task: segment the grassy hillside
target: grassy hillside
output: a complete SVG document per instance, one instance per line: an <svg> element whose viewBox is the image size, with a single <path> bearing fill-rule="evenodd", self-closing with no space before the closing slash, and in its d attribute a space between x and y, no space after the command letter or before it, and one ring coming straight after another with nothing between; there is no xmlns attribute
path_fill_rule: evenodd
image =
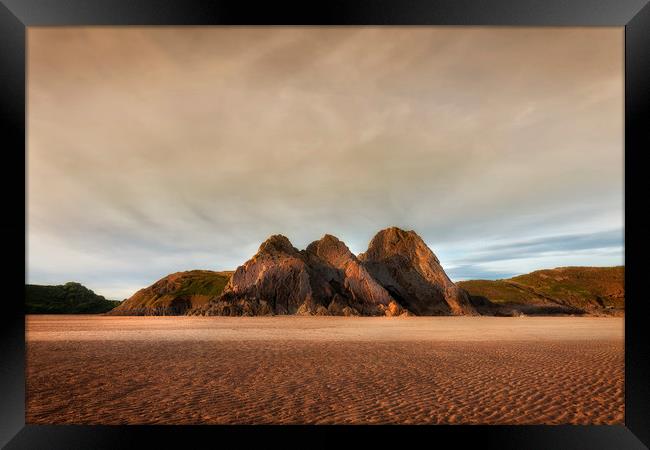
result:
<svg viewBox="0 0 650 450"><path fill-rule="evenodd" d="M49 286L39 285L26 285L26 314L82 314L103 313L109 311L121 303L118 301L108 300L101 296L96 294L91 290L78 283L73 282L69 282L64 285Z"/></svg>
<svg viewBox="0 0 650 450"><path fill-rule="evenodd" d="M190 308L206 304L210 299L219 295L223 290L233 272L228 271L218 272L203 270L195 270L171 274L159 280L151 286L140 290L109 313L113 315L174 315L183 314Z"/></svg>
<svg viewBox="0 0 650 450"><path fill-rule="evenodd" d="M624 308L624 266L606 268L588 267L568 267L549 270L542 270L511 278L510 281L531 287L549 297L566 301L575 306L580 307Z"/></svg>
<svg viewBox="0 0 650 450"><path fill-rule="evenodd" d="M473 296L485 297L494 303L513 305L563 305L581 309L587 312L600 311L622 311L624 307L624 266L615 267L565 267L553 269L541 270L507 279L501 280L473 280L458 282L457 285L468 291Z"/></svg>
<svg viewBox="0 0 650 450"><path fill-rule="evenodd" d="M535 302L544 301L528 291L510 283L509 280L470 280L455 283L460 287L468 291L473 296L480 296L485 297L494 303L505 303L526 304Z"/></svg>

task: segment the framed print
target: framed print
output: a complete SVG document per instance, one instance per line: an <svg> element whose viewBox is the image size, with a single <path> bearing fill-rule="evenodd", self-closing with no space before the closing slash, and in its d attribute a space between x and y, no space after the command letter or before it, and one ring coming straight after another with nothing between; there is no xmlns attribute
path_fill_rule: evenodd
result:
<svg viewBox="0 0 650 450"><path fill-rule="evenodd" d="M333 444L349 437L398 443L411 439L502 448L646 448L648 442L648 354L643 278L646 267L644 176L650 70L650 8L645 0L554 2L391 1L253 5L231 2L4 1L1 6L2 114L7 136L5 191L12 202L3 222L11 250L6 267L10 288L2 317L2 444L8 448L92 448L209 446L224 439Z"/></svg>

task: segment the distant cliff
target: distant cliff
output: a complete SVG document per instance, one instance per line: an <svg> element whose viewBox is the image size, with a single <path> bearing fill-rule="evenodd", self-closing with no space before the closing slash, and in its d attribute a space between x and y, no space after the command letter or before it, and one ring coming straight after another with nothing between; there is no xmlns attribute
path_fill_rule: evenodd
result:
<svg viewBox="0 0 650 450"><path fill-rule="evenodd" d="M69 282L63 285L57 285L53 286L28 284L25 286L26 292L25 306L27 314L84 314L103 313L111 310L121 303L118 301L108 300L101 296L96 294L91 290L76 282Z"/></svg>

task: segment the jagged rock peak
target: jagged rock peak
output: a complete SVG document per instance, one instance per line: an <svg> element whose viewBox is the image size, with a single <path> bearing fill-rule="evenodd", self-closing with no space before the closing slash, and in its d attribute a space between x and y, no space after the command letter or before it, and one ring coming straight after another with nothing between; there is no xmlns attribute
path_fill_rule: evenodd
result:
<svg viewBox="0 0 650 450"><path fill-rule="evenodd" d="M306 247L306 253L310 255L314 255L338 268L342 268L341 266L350 261L356 260L356 256L352 254L346 244L333 235L325 234L321 239L313 242Z"/></svg>
<svg viewBox="0 0 650 450"><path fill-rule="evenodd" d="M259 248L258 254L274 254L278 253L295 254L299 251L293 246L288 238L280 234L276 234L271 236L262 243Z"/></svg>
<svg viewBox="0 0 650 450"><path fill-rule="evenodd" d="M370 243L366 253L359 255L359 259L365 266L370 274L404 307L419 315L474 314L477 313L470 302L469 295L453 283L446 274L435 254L414 231L405 231L396 227L391 227L377 233Z"/></svg>
<svg viewBox="0 0 650 450"><path fill-rule="evenodd" d="M418 234L412 230L407 231L396 227L390 227L378 232L373 238L370 243L367 251L359 256L360 259L382 259L397 254L406 256L425 255L434 259L437 264L439 260Z"/></svg>

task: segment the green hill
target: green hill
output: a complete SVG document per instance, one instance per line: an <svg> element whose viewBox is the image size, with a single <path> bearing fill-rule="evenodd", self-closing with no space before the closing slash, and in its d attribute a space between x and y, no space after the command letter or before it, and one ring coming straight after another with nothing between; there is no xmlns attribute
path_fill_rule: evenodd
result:
<svg viewBox="0 0 650 450"><path fill-rule="evenodd" d="M121 303L118 301L108 300L101 296L96 294L91 290L76 282L69 282L63 285L59 285L51 286L26 284L26 314L86 314L103 313L109 311Z"/></svg>
<svg viewBox="0 0 650 450"><path fill-rule="evenodd" d="M624 265L616 267L569 267L541 270L507 279L499 280L473 280L457 282L458 286L466 290L474 297L483 297L496 304L511 306L564 307L571 308L584 313L623 313L625 301L624 286Z"/></svg>
<svg viewBox="0 0 650 450"><path fill-rule="evenodd" d="M159 280L151 286L140 290L109 313L113 315L181 315L191 308L205 305L211 298L216 297L222 292L233 272L219 272L204 270L194 270L183 272L173 273Z"/></svg>

